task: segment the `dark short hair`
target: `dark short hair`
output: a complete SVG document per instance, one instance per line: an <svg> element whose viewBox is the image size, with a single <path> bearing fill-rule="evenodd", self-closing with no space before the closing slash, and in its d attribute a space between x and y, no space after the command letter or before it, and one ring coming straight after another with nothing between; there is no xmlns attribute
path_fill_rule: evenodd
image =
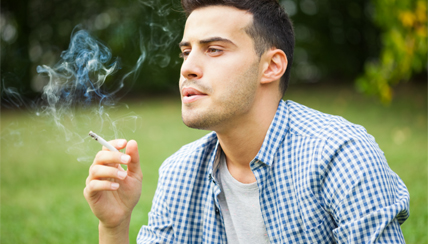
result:
<svg viewBox="0 0 428 244"><path fill-rule="evenodd" d="M289 84L290 71L293 59L294 43L294 33L291 21L287 14L277 0L181 0L182 7L188 17L195 9L215 5L236 7L238 9L247 11L253 15L253 25L247 28L246 32L254 41L256 53L260 56L272 47L280 49L286 54L288 61L288 65L284 75L281 77L280 88L283 96Z"/></svg>

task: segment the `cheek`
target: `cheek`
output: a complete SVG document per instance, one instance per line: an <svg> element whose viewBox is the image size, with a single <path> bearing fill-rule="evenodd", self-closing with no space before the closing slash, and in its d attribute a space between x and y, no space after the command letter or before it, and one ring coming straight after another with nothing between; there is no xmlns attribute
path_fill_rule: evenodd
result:
<svg viewBox="0 0 428 244"><path fill-rule="evenodd" d="M225 58L223 59L219 59L212 63L211 66L212 67L209 72L212 73L209 75L215 79L215 80L219 79L224 80L233 80L240 76L240 74L244 73L252 63L244 61L241 59L236 59L238 58L232 59ZM208 70L206 68L205 73L206 76L208 71Z"/></svg>

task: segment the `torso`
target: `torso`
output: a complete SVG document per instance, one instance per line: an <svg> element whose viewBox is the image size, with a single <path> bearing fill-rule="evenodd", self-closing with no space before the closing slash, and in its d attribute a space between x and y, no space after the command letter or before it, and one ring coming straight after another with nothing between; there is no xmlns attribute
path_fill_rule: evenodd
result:
<svg viewBox="0 0 428 244"><path fill-rule="evenodd" d="M253 183L246 184L238 181L230 173L226 164L226 160L223 153L220 160L219 170L217 176L221 190L222 190L218 197L224 221L228 243L270 243L266 230L260 208L259 197L259 191L255 177Z"/></svg>

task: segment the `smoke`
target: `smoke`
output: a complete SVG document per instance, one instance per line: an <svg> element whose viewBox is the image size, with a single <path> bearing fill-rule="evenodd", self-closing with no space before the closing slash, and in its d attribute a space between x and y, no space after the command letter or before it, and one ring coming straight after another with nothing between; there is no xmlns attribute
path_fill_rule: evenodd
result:
<svg viewBox="0 0 428 244"><path fill-rule="evenodd" d="M147 62L151 65L157 65L162 68L164 68L168 66L172 60L170 55L172 48L177 48L178 39L181 33L181 28L177 26L177 20L171 22L169 19L174 9L174 1L150 0L139 0L140 4L150 11L146 16L146 28L150 30L149 38L147 46L150 51L150 60Z"/></svg>
<svg viewBox="0 0 428 244"><path fill-rule="evenodd" d="M61 122L61 118L65 115L70 116L73 120L74 113L69 113L73 106L90 104L94 100L99 100L99 115L102 119L104 105L114 105L113 96L124 84L120 83L118 88L112 92L104 91L102 88L108 76L114 73L120 66L117 60L109 64L111 57L111 52L107 47L90 36L89 33L83 30L79 30L73 33L68 50L61 53L61 61L53 68L45 65L37 67L37 73L46 73L49 77L49 82L43 89L42 97L46 105L42 106L42 114L51 115L56 125L65 131L65 137L68 142L71 133L67 133Z"/></svg>
<svg viewBox="0 0 428 244"><path fill-rule="evenodd" d="M130 90L138 75L139 70L145 61L147 55L142 35L140 37L140 50L141 54L132 69L120 78L113 76L121 67L119 58L112 58L111 50L95 38L87 31L78 26L72 32L68 49L62 52L59 60L55 66L42 65L37 67L37 72L48 80L43 88L40 99L33 101L29 100L15 87L7 87L5 83L6 77L2 78L2 106L9 108L23 108L34 116L29 116L24 125L16 121L2 127L1 136L2 141L7 143L12 142L16 148L24 145L22 135L32 135L38 132L34 128L42 123L57 130L54 137L46 138L46 141L56 143L60 142L66 146L66 151L70 154L77 156L78 161L89 161L93 160L93 154L86 145L89 141L95 144L87 135L88 130L93 130L107 139L122 138L127 134L135 132L141 122L141 117L130 111L127 105L117 102ZM43 130L38 133L43 134Z"/></svg>
<svg viewBox="0 0 428 244"><path fill-rule="evenodd" d="M131 111L127 105L119 102L132 88L143 66L166 68L173 60L170 55L172 48L176 48L176 43L181 31L177 26L177 21L170 21L173 2L169 0L163 1L145 0L139 2L142 8L143 20L139 34L139 48L140 54L133 67L126 67L129 72L117 78L118 71L122 69L120 58L114 58L110 49L80 26L75 27L72 32L68 49L62 52L56 65L41 65L37 67L37 71L45 80L40 99L35 101L27 100L20 91L13 87L8 88L5 84L6 79L2 77L2 106L13 108L24 108L32 114L29 124L42 123L51 124L57 131L55 138L51 137L47 139L54 143L61 142L66 145L68 154L76 155L79 161L92 161L94 154L86 144L93 143L87 134L90 129L108 140L116 138L125 138L138 129L142 118ZM14 123L1 129L1 140L7 142L9 138L18 141L16 145L22 145L21 135L37 132L31 129L25 130L34 126L24 126Z"/></svg>
<svg viewBox="0 0 428 244"><path fill-rule="evenodd" d="M3 103L4 106L8 108L18 108L27 107L27 103L21 95L17 88L15 87L6 87L3 79L2 84L2 89L1 94L2 92L2 99L4 96L4 101L7 103Z"/></svg>
<svg viewBox="0 0 428 244"><path fill-rule="evenodd" d="M119 124L125 121L133 125L125 127L135 132L139 117L131 112L126 116L118 118L111 118L108 111L115 107L119 98L115 95L124 87L125 80L131 79L130 85L135 81L137 72L144 61L146 56L143 43L140 47L142 53L137 61L135 67L122 78L112 86L110 84L110 91L106 87L106 83L109 77L121 68L119 58L112 60L112 55L110 49L92 36L85 30L77 28L73 31L69 46L67 50L62 52L61 59L53 68L46 65L38 66L36 71L41 74L45 74L49 79L47 85L43 87L42 99L38 107L40 111L36 112L41 116L46 116L51 118L67 142L71 141L74 144L67 150L70 152L80 151L83 143L87 137L77 133L75 129L79 126L75 117L78 114L87 117L87 121L91 121L97 132L103 134L104 126L105 122L109 125L108 130L114 132L114 138L122 137ZM76 113L76 109L81 112L82 108L91 111L85 114Z"/></svg>

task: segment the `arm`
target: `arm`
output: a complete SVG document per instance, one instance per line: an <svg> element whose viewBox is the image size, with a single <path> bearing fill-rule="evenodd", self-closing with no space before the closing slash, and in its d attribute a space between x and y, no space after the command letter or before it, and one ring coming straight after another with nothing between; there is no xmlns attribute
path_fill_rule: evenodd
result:
<svg viewBox="0 0 428 244"><path fill-rule="evenodd" d="M345 139L339 146L331 144L327 145L324 151L324 162L329 170L325 172L324 187L324 193L330 200L326 203L338 227L332 231L337 243L404 243L404 239L399 225L409 216L409 194L403 182L389 167L383 154L371 136L367 135L365 137L354 139Z"/></svg>
<svg viewBox="0 0 428 244"><path fill-rule="evenodd" d="M92 211L99 220L99 239L100 243L129 243L129 227L132 211L139 199L141 191L142 174L139 161L138 147L136 141L131 141L128 143L124 140L115 140L110 143L118 149L126 148L126 153L116 152L109 151L105 148L97 154L90 168L84 191L84 195ZM119 165L126 164L128 167L127 172Z"/></svg>
<svg viewBox="0 0 428 244"><path fill-rule="evenodd" d="M150 243L174 243L174 236L170 213L168 206L169 202L165 194L166 194L164 190L165 184L165 176L162 172L162 166L159 172L160 174L156 191L153 200L151 209L147 216L149 216L148 225L142 226L138 235L137 240L137 244ZM168 160L165 162L168 163Z"/></svg>

